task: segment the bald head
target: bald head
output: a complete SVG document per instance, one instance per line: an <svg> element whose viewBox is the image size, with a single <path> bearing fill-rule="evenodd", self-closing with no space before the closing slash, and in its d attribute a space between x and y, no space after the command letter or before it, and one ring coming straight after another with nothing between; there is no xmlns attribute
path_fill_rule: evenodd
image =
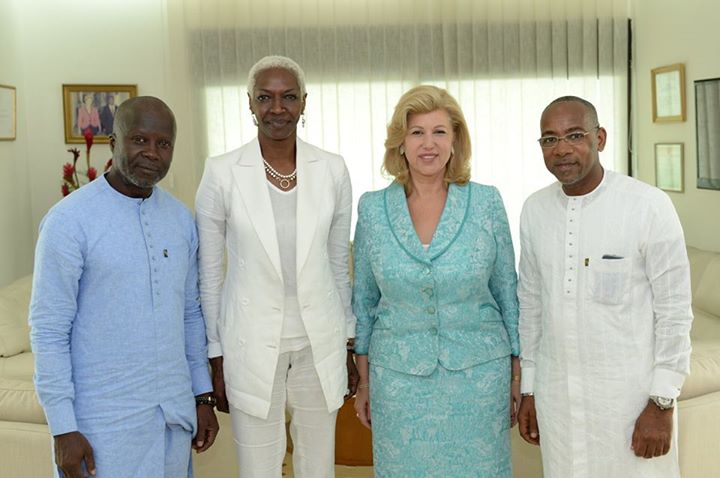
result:
<svg viewBox="0 0 720 478"><path fill-rule="evenodd" d="M592 103L580 97L568 95L569 96L563 96L556 99L549 103L543 111L541 117L541 126L542 124L547 112L555 106L561 103L576 103L582 105L585 111L585 118L587 123L586 128L588 129L600 126L596 109Z"/></svg>
<svg viewBox="0 0 720 478"><path fill-rule="evenodd" d="M167 122L171 130L174 139L176 132L176 123L174 115L172 111L167 104L158 98L150 96L139 96L127 99L118 107L113 124L113 134L117 137L124 135L136 124L140 123L140 118L150 115L156 118L158 122Z"/></svg>

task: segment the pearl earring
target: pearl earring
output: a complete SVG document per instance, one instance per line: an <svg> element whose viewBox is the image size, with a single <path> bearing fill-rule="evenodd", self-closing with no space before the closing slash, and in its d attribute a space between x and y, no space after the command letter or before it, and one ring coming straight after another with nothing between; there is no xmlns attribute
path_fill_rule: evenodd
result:
<svg viewBox="0 0 720 478"><path fill-rule="evenodd" d="M255 126L258 126L259 124L259 123L255 114L253 113L251 114L252 120Z"/></svg>

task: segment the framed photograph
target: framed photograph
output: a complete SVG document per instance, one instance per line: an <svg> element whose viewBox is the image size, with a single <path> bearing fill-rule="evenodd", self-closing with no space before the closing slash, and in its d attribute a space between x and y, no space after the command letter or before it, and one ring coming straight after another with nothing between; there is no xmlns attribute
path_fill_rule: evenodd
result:
<svg viewBox="0 0 720 478"><path fill-rule="evenodd" d="M666 191L679 192L684 192L684 164L683 157L684 143L655 143L655 160L656 182L657 187Z"/></svg>
<svg viewBox="0 0 720 478"><path fill-rule="evenodd" d="M713 79L695 80L695 89L696 131L697 137L697 187L703 189L720 190L720 78L711 78Z"/></svg>
<svg viewBox="0 0 720 478"><path fill-rule="evenodd" d="M0 85L0 141L11 141L16 139L16 91L15 87L4 85Z"/></svg>
<svg viewBox="0 0 720 478"><path fill-rule="evenodd" d="M63 85L64 129L66 143L84 143L84 131L89 127L94 135L94 143L108 143L112 130L115 112L117 108L121 103L129 98L137 96L137 85L76 85Z"/></svg>
<svg viewBox="0 0 720 478"><path fill-rule="evenodd" d="M686 118L685 73L684 64L674 64L653 69L651 74L652 78L652 96L653 118L653 122L684 122Z"/></svg>

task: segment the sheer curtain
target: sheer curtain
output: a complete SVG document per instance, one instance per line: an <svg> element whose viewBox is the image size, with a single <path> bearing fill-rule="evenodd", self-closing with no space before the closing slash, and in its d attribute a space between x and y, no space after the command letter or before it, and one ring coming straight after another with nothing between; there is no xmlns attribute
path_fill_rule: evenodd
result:
<svg viewBox="0 0 720 478"><path fill-rule="evenodd" d="M179 85L193 119L194 151L198 180L205 157L235 148L257 135L250 116L246 92L247 72L252 64L266 54L282 54L293 58L305 69L308 91L305 127L298 130L301 138L345 157L352 178L355 202L362 192L382 187L389 182L381 173L386 126L394 106L402 93L412 86L427 83L447 88L460 102L473 135L472 180L497 186L504 198L515 238L521 204L530 193L554 180L545 169L537 140L540 114L546 103L561 95L576 94L596 104L602 125L608 129L610 141L601 158L606 168L627 172L627 111L628 45L627 0L221 0L167 1L169 44Z"/></svg>

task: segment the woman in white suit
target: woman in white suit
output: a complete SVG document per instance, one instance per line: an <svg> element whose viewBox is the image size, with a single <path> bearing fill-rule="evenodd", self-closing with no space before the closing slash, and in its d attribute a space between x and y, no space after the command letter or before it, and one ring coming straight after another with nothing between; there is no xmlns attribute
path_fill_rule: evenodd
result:
<svg viewBox="0 0 720 478"><path fill-rule="evenodd" d="M230 411L241 477L280 477L286 448L285 408L290 412L295 477L334 477L334 443L336 414L344 399L354 394L358 376L346 345L354 333L354 320L350 307L348 263L351 210L351 184L343 158L297 139L297 123L303 116L307 94L302 69L287 57L270 56L262 59L250 69L248 88L250 109L258 129L258 137L236 150L208 159L196 199L196 210L200 241L200 285L202 305L206 321L214 388L220 411Z"/></svg>

